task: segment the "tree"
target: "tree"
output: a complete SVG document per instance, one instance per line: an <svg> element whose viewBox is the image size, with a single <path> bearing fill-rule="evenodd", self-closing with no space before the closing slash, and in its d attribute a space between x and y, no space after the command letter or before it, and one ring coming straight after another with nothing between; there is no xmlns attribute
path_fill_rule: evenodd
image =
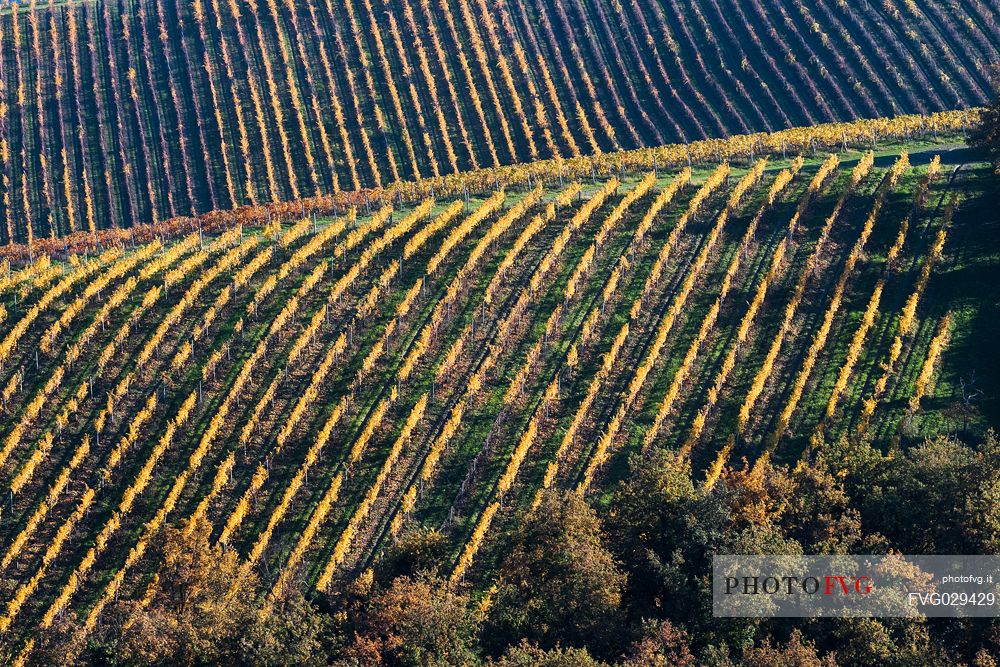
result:
<svg viewBox="0 0 1000 667"><path fill-rule="evenodd" d="M743 645L754 632L754 623L746 619L720 619L712 617L711 559L714 554L791 554L801 552L801 546L785 537L780 521L794 487L783 470L768 467L760 474L729 470L711 490L696 490L688 463L674 452L655 448L647 455L632 458L630 476L622 482L613 498L608 525L610 540L628 574L627 607L631 619L637 624L644 619L668 619L690 633L698 655L707 644Z"/></svg>
<svg viewBox="0 0 1000 667"><path fill-rule="evenodd" d="M668 619L658 624L652 623L643 638L635 644L629 657L625 662L626 667L692 667L695 663L695 656L691 653L688 643L688 636L684 631L676 629Z"/></svg>
<svg viewBox="0 0 1000 667"><path fill-rule="evenodd" d="M414 576L421 572L436 573L445 558L448 546L446 536L439 530L420 527L403 532L396 541L388 549L378 568L378 579L387 585L400 576Z"/></svg>
<svg viewBox="0 0 1000 667"><path fill-rule="evenodd" d="M166 665L252 664L257 665L322 665L329 661L330 622L297 594L278 601L272 614L265 616L258 613L256 592L258 582L255 575L241 576L239 555L211 543L212 525L203 517L198 517L194 524L166 529L161 539L162 565L157 579L141 601L120 601L109 609L109 619L96 639L97 652L119 664Z"/></svg>
<svg viewBox="0 0 1000 667"><path fill-rule="evenodd" d="M932 637L927 623L915 623L907 619L892 619L854 618L850 619L839 619L836 624L830 625L825 635L816 637L817 644L835 648L837 663L841 665L884 665L894 667L904 667L917 664L930 667L960 664L955 654L949 655L948 648L964 652L961 646L972 633L969 626L964 626L959 622L949 622L938 627L945 632Z"/></svg>
<svg viewBox="0 0 1000 667"><path fill-rule="evenodd" d="M996 553L1000 546L1000 443L992 432L980 447L972 447L953 437L940 436L929 440L884 463L877 478L868 477L868 485L858 492L857 503L863 508L862 517L869 530L874 529L887 536L901 553Z"/></svg>
<svg viewBox="0 0 1000 667"><path fill-rule="evenodd" d="M994 66L992 70L992 78L994 93L994 98L990 104L982 110L979 123L970 135L968 144L985 152L1000 172L1000 67Z"/></svg>
<svg viewBox="0 0 1000 667"><path fill-rule="evenodd" d="M158 584L149 603L130 601L118 605L113 615L121 618L121 637L115 648L124 664L164 664L197 665L223 661L234 656L243 627L251 623L253 617L248 599L256 582L249 579L238 584L232 597L227 595L232 584L239 580L239 559L235 552L226 553L211 544L212 525L204 517L187 530L183 527L166 529L162 541L162 565Z"/></svg>
<svg viewBox="0 0 1000 667"><path fill-rule="evenodd" d="M649 457L634 457L630 462L631 475L620 484L612 503L613 510L609 523L609 530L615 550L630 573L630 588L653 595L647 599L653 607L658 606L654 598L661 582L656 581L663 571L658 557L666 556L678 546L676 529L683 526L688 510L697 497L689 466L664 449L654 449Z"/></svg>
<svg viewBox="0 0 1000 667"><path fill-rule="evenodd" d="M819 457L816 461L802 464L791 473L794 489L787 502L781 521L785 534L801 544L807 553L822 554L836 554L857 553L863 540L860 512L853 507L841 481L834 476L828 468L824 457Z"/></svg>
<svg viewBox="0 0 1000 667"><path fill-rule="evenodd" d="M501 566L495 599L489 613L486 641L497 654L524 637L544 649L550 649L560 645L589 648L598 652L609 645L611 639L619 635L614 623L621 600L625 579L612 555L605 547L598 517L579 494L548 491L543 493L538 508L528 516L524 524L514 537L511 550Z"/></svg>
<svg viewBox="0 0 1000 667"><path fill-rule="evenodd" d="M320 666L328 664L331 655L341 649L342 639L335 634L333 620L328 616L320 613L296 588L277 601L270 616L266 620L256 617L254 622L248 626L238 643L239 664L258 665Z"/></svg>
<svg viewBox="0 0 1000 667"><path fill-rule="evenodd" d="M745 657L743 663L746 667L836 667L837 663L836 659L831 655L820 657L814 645L804 640L798 630L794 630L790 639L787 643L781 646L775 646L770 639L765 640L762 645L749 651Z"/></svg>
<svg viewBox="0 0 1000 667"><path fill-rule="evenodd" d="M984 397L984 391L977 386L977 380L975 370L967 377L960 377L954 400L946 407L943 413L950 420L960 425L959 434L966 434L969 430L970 422L982 416L977 405Z"/></svg>
<svg viewBox="0 0 1000 667"><path fill-rule="evenodd" d="M363 665L432 666L467 665L477 663L476 642L479 624L466 594L449 590L446 581L432 575L422 574L414 577L404 576L395 579L387 589L376 590L364 606L358 612L356 636L350 653Z"/></svg>
<svg viewBox="0 0 1000 667"><path fill-rule="evenodd" d="M489 663L491 667L607 667L607 663L594 659L586 649L574 648L563 649L558 647L548 650L542 649L525 641L516 646L512 646L499 660Z"/></svg>

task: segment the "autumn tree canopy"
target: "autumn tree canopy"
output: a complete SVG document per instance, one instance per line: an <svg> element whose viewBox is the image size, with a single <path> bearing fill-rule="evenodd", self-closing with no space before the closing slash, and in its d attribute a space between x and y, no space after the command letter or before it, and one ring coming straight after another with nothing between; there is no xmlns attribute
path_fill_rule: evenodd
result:
<svg viewBox="0 0 1000 667"><path fill-rule="evenodd" d="M599 519L593 509L578 494L550 492L543 495L539 507L529 516L515 538L510 552L501 566L497 593L489 614L487 640L499 648L525 637L543 648L553 648L558 645L600 647L619 609L625 577L605 545Z"/></svg>

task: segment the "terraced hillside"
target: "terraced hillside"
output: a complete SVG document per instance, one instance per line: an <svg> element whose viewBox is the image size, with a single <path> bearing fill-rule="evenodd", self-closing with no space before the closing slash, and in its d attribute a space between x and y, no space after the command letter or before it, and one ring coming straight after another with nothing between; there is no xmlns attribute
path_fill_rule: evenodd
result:
<svg viewBox="0 0 1000 667"><path fill-rule="evenodd" d="M505 536L548 486L598 494L620 475L627 456L658 445L684 453L702 484L712 485L726 466L772 459L791 463L849 432L868 432L905 441L949 427L949 404L996 322L986 285L996 258L978 240L997 225L985 205L986 168L962 168L920 155L846 153L568 182L321 219L129 246L57 263L45 257L0 279L0 464L6 489L0 527L0 629L5 650L28 657L36 632L75 612L81 637L92 630L108 604L119 598L145 599L157 585L156 537L164 526L202 515L214 524L213 539L240 554L242 573L259 573L261 614L286 586L320 591L374 563L403 528L419 524L443 528L450 551L450 577L487 589ZM973 420L996 423L995 399Z"/></svg>
<svg viewBox="0 0 1000 667"><path fill-rule="evenodd" d="M291 200L551 157L566 157L832 121L968 108L986 102L988 64L998 61L1000 7L986 0L933 0L917 3L767 0L547 1L501 0L315 0L81 1L40 3L8 6L0 17L0 243L19 242L266 202Z"/></svg>

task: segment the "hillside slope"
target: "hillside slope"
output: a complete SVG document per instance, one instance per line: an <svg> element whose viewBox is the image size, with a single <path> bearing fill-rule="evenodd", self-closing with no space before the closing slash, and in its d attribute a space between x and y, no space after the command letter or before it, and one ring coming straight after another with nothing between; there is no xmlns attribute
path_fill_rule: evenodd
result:
<svg viewBox="0 0 1000 667"><path fill-rule="evenodd" d="M215 540L239 552L243 569L261 575L260 604L287 585L320 590L372 563L401 528L417 523L445 530L451 577L489 586L497 547L546 486L600 494L618 476L628 455L662 445L689 459L699 483L712 484L724 466L769 459L791 463L849 432L870 432L886 443L955 428L956 388L989 341L996 310L987 286L996 274L996 256L977 240L997 223L985 212L987 169L942 165L936 160L852 153L823 159L759 162L524 189L482 197L260 229L235 229L217 237L111 250L65 267L42 260L0 281L0 384L3 394L0 464L10 499L0 523L3 647L16 653L37 627L49 627L67 610L75 611L85 635L112 599L143 597L160 566L153 544L162 527L196 515L212 520ZM979 430L997 421L994 398L961 427ZM991 397L997 379L978 376Z"/></svg>
<svg viewBox="0 0 1000 667"><path fill-rule="evenodd" d="M0 14L0 134L5 147L0 158L0 243L158 220L247 204L286 200L552 156L569 156L832 121L970 107L986 101L988 64L998 59L1000 8L982 0L868 3L724 0L546 0L541 2L468 0L200 0L196 2L112 0L32 3Z"/></svg>

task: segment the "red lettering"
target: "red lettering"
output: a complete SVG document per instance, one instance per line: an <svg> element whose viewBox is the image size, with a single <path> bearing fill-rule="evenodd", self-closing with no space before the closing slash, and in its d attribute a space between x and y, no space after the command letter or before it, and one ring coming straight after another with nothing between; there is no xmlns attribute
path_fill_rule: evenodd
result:
<svg viewBox="0 0 1000 667"><path fill-rule="evenodd" d="M835 594L837 583L845 596L849 593L848 587L843 576L832 576L828 575L824 577L825 585L824 595L831 595Z"/></svg>

